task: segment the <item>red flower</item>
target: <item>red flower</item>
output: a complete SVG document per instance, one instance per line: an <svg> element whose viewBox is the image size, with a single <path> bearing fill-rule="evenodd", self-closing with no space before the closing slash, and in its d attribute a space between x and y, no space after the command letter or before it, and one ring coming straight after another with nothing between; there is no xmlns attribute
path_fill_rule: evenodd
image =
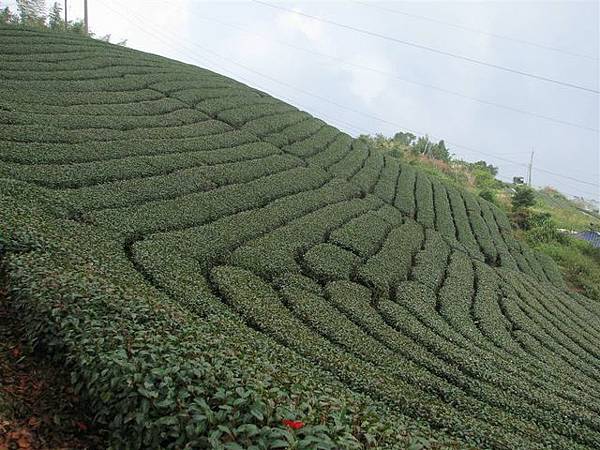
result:
<svg viewBox="0 0 600 450"><path fill-rule="evenodd" d="M296 421L288 419L283 419L282 421L283 425L284 425L295 430L302 428L304 425L305 424L301 421Z"/></svg>

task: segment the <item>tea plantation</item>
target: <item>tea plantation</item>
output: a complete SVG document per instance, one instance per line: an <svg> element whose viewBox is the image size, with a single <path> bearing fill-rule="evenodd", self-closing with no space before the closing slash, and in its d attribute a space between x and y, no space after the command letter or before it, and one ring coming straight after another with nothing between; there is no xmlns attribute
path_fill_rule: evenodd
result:
<svg viewBox="0 0 600 450"><path fill-rule="evenodd" d="M110 444L116 448L419 448L423 445L456 448L600 448L600 304L568 291L554 263L513 238L507 217L491 203L441 182L264 93L210 71L87 38L5 27L0 29L0 247L4 283L33 343L70 367L73 385L85 397L99 424L110 430ZM284 424L284 419L303 422L296 430Z"/></svg>

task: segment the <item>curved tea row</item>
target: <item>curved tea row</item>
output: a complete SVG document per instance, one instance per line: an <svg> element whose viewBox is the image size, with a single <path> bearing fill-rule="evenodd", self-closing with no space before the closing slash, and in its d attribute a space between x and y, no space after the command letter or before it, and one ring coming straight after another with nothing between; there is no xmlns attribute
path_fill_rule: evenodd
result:
<svg viewBox="0 0 600 450"><path fill-rule="evenodd" d="M200 322L226 324L233 339L248 337L283 352L335 384L386 406L394 417L423 421L473 445L518 447L593 448L600 445L600 308L584 297L569 294L555 264L514 239L507 217L493 205L369 147L308 114L256 90L214 73L95 41L0 28L0 129L0 177L37 188L62 206L53 213L62 220L112 241L149 291L157 290Z"/></svg>

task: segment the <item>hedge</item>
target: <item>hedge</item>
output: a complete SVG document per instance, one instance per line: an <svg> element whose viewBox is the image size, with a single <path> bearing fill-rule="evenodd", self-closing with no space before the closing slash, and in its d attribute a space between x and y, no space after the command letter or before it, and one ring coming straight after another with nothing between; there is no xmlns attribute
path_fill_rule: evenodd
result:
<svg viewBox="0 0 600 450"><path fill-rule="evenodd" d="M0 26L0 131L0 256L4 283L33 343L71 370L73 384L107 433L110 448L424 448L600 448L599 308L591 300L568 291L555 265L515 239L506 216L496 206L447 184L266 94L210 71L81 37ZM297 431L285 425L284 419L303 422Z"/></svg>
<svg viewBox="0 0 600 450"><path fill-rule="evenodd" d="M348 249L362 258L367 258L375 254L383 246L382 237L385 238L391 229L391 225L382 218L373 212L368 213L352 220L343 227L335 230L330 235L329 240L340 247Z"/></svg>
<svg viewBox="0 0 600 450"><path fill-rule="evenodd" d="M335 448L361 448L364 442L378 443L383 446L406 442L427 432L427 427L419 428L399 417L386 423L384 419L390 412L375 406L366 398L360 400L355 393L344 394L342 385L319 383L319 373L292 354L283 355L279 363L267 362L259 335L251 344L241 337L239 322L224 317L199 321L187 316L158 293L131 277L131 270L108 236L89 235L86 228L55 219L31 209L39 203L39 196L23 197L18 191L23 188L2 184L2 207L12 207L13 214L10 223L3 221L0 237L4 277L14 306L28 321L27 333L34 342L58 359L65 360L77 392L81 394L93 412L99 425L109 430L108 442L115 448L180 448L184 445L215 448L236 448L251 445L261 448ZM302 419L307 425L299 432L288 431L280 424L283 418ZM296 368L281 372L283 359L294 360ZM97 263L112 256L113 267ZM129 285L121 284L122 279L129 279ZM10 191L13 199L3 196Z"/></svg>
<svg viewBox="0 0 600 450"><path fill-rule="evenodd" d="M323 150L307 158L307 162L313 163L319 166L327 169L332 165L341 160L351 149L352 140L351 137L343 133L339 133L334 141Z"/></svg>
<svg viewBox="0 0 600 450"><path fill-rule="evenodd" d="M415 218L415 198L416 180L417 172L415 168L407 164L402 164L400 168L400 172L398 180L394 207L396 206L406 215L412 218Z"/></svg>
<svg viewBox="0 0 600 450"><path fill-rule="evenodd" d="M353 141L351 150L340 160L326 169L334 176L346 179L350 179L355 174L359 171L369 154L369 150L366 145L358 141Z"/></svg>

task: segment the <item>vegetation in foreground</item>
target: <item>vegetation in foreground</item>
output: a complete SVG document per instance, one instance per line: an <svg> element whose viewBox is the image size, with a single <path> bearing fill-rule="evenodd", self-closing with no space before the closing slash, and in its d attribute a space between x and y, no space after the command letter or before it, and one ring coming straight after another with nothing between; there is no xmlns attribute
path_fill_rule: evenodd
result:
<svg viewBox="0 0 600 450"><path fill-rule="evenodd" d="M108 444L118 448L432 448L595 448L600 446L598 336L599 303L568 290L555 262L515 238L509 219L498 206L397 159L253 88L205 70L79 36L0 27L0 211L0 249L12 311L27 319L24 330L30 342L66 362L75 392L95 412L95 426L107 430Z"/></svg>
<svg viewBox="0 0 600 450"><path fill-rule="evenodd" d="M600 250L585 242L572 237L569 232L592 230L600 230L600 215L580 199L570 200L553 188L531 189L524 185L513 185L496 179L498 169L482 160L472 163L455 159L443 141L436 143L430 142L427 136L417 138L412 133L399 133L390 139L382 136L360 136L369 144L448 183L467 190L493 203L502 209L510 219L517 238L537 250L551 257L558 265L570 288L600 302Z"/></svg>
<svg viewBox="0 0 600 450"><path fill-rule="evenodd" d="M54 448L87 449L101 448L102 439L92 427L90 415L83 408L68 382L70 375L66 370L50 362L48 358L33 351L30 344L22 334L23 320L15 316L9 305L4 291L0 289L0 375L0 449L4 450L21 449L26 450Z"/></svg>

